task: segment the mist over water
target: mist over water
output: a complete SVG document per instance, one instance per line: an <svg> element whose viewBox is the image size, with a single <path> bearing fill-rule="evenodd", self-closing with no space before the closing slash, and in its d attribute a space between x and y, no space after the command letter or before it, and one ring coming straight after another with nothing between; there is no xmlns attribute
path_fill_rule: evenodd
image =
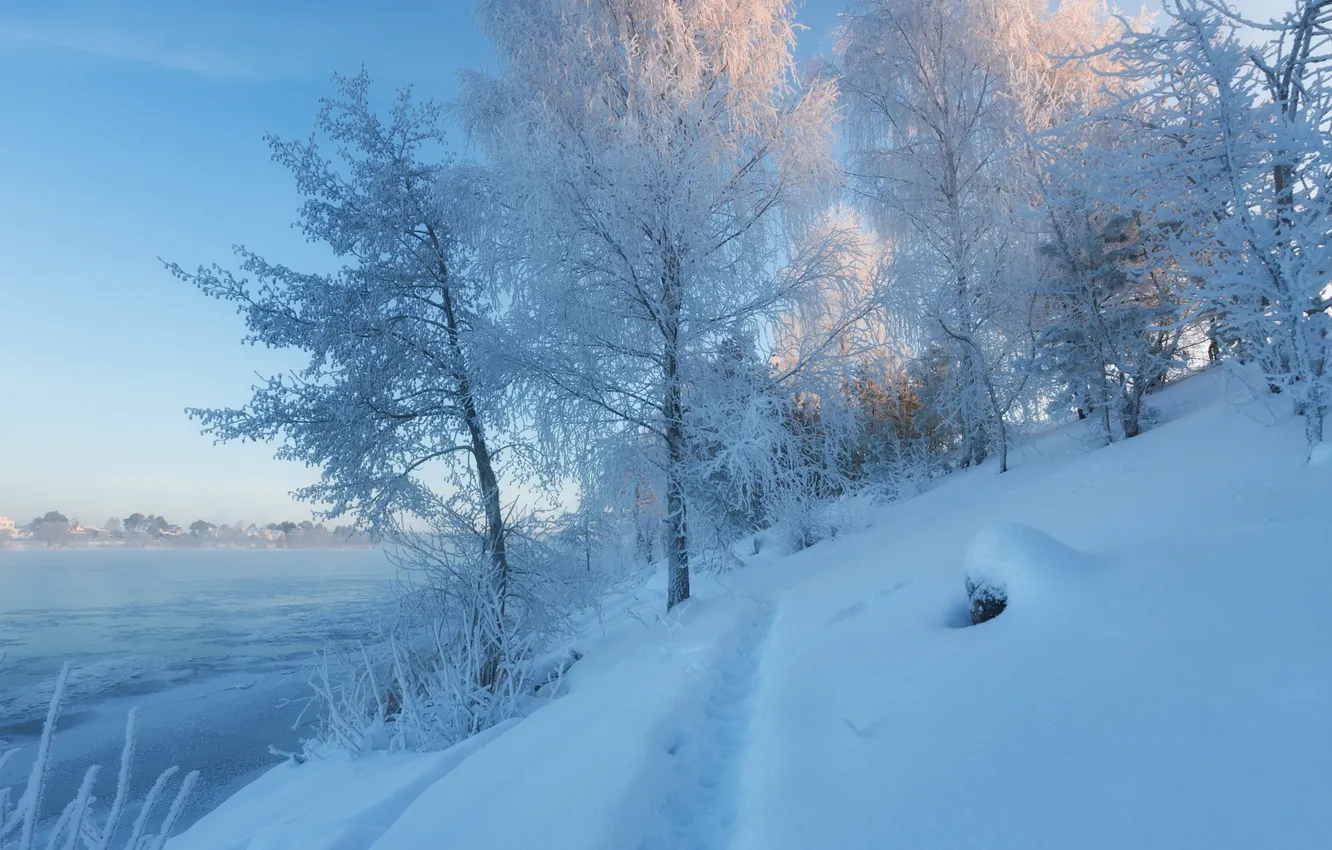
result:
<svg viewBox="0 0 1332 850"><path fill-rule="evenodd" d="M192 668L229 670L307 655L327 639L358 637L376 609L391 599L395 573L379 550L177 550L110 548L75 550L0 550L0 647L7 655L0 673L0 706L7 688L50 679L65 661L73 662L77 670L123 668L127 676L138 679L153 672L170 678Z"/></svg>
<svg viewBox="0 0 1332 850"><path fill-rule="evenodd" d="M60 799L73 792L84 769L92 762L114 770L126 714L132 705L141 708L136 774L146 783L171 764L202 771L202 781L182 818L182 828L278 759L267 752L270 745L294 750L308 730L306 665L325 641L350 642L366 636L394 599L395 571L379 550L177 550L108 548L71 550L0 550L0 650L7 655L0 667L0 741L23 747L39 734L55 677L65 661L74 664L58 727L49 790ZM0 787L17 780L27 766L21 757L0 780Z"/></svg>

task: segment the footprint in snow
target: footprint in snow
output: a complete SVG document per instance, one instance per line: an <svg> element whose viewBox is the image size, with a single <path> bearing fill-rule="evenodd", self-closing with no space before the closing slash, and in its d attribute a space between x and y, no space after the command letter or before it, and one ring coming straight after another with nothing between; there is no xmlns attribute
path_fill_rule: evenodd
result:
<svg viewBox="0 0 1332 850"><path fill-rule="evenodd" d="M872 605L894 594L907 586L908 582L902 581L889 588L882 589L866 599L861 600L836 612L828 621L828 625L834 625L853 618L865 612Z"/></svg>
<svg viewBox="0 0 1332 850"><path fill-rule="evenodd" d="M863 727L858 725L849 718L843 718L843 722L850 731L859 738L865 739L874 737L883 727L887 725L888 720L884 719L876 720L864 725Z"/></svg>

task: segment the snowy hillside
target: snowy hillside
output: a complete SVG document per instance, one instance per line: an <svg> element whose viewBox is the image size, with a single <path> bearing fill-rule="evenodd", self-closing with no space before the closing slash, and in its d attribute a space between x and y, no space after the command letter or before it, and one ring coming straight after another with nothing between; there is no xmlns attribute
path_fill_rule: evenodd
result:
<svg viewBox="0 0 1332 850"><path fill-rule="evenodd" d="M528 715L442 753L315 762L276 768L169 844L171 850L407 850L411 848L687 848L767 850L806 848L1327 848L1332 829L1332 633L1325 596L1332 562L1332 463L1307 463L1302 423L1253 400L1233 378L1213 372L1152 397L1163 424L1131 440L1089 452L1076 425L1016 449L1009 474L987 467L951 476L919 498L883 508L871 527L780 559L758 555L746 568L698 586L694 599L662 618L664 578L591 620L564 692ZM968 563L1007 584L1010 607L991 622L969 627L962 579Z"/></svg>

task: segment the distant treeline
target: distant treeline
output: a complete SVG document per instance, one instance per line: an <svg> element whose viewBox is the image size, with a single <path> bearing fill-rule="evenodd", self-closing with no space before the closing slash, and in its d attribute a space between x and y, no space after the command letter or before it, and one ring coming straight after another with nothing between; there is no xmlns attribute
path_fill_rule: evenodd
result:
<svg viewBox="0 0 1332 850"><path fill-rule="evenodd" d="M136 512L124 518L112 517L100 525L85 524L58 511L51 511L12 531L0 530L0 543L11 540L55 546L102 545L169 545L191 547L278 548L338 548L370 545L370 539L350 525L339 525L330 529L321 523L287 521L263 525L241 521L218 525L199 518L187 526L175 524L162 516Z"/></svg>

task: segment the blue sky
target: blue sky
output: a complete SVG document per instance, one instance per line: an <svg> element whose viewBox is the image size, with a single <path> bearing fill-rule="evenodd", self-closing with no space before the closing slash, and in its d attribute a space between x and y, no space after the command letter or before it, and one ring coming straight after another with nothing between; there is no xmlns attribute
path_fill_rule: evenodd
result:
<svg viewBox="0 0 1332 850"><path fill-rule="evenodd" d="M377 2L239 0L209 4L162 0L23 0L0 3L0 219L0 513L24 521L53 508L95 524L136 511L163 513L176 522L305 518L310 512L286 494L313 479L315 471L271 459L271 445L213 445L183 413L185 407L244 403L256 372L269 373L297 362L291 354L240 346L241 322L225 305L207 299L162 271L158 256L192 267L202 262L228 262L237 242L290 264L317 257L289 227L298 200L285 173L269 161L263 135L305 136L333 71L353 73L364 63L382 93L411 82L420 93L445 98L454 92L454 69L485 64L489 50L473 28L470 0ZM802 42L802 54L825 42L841 0L812 0L801 17L812 27Z"/></svg>

